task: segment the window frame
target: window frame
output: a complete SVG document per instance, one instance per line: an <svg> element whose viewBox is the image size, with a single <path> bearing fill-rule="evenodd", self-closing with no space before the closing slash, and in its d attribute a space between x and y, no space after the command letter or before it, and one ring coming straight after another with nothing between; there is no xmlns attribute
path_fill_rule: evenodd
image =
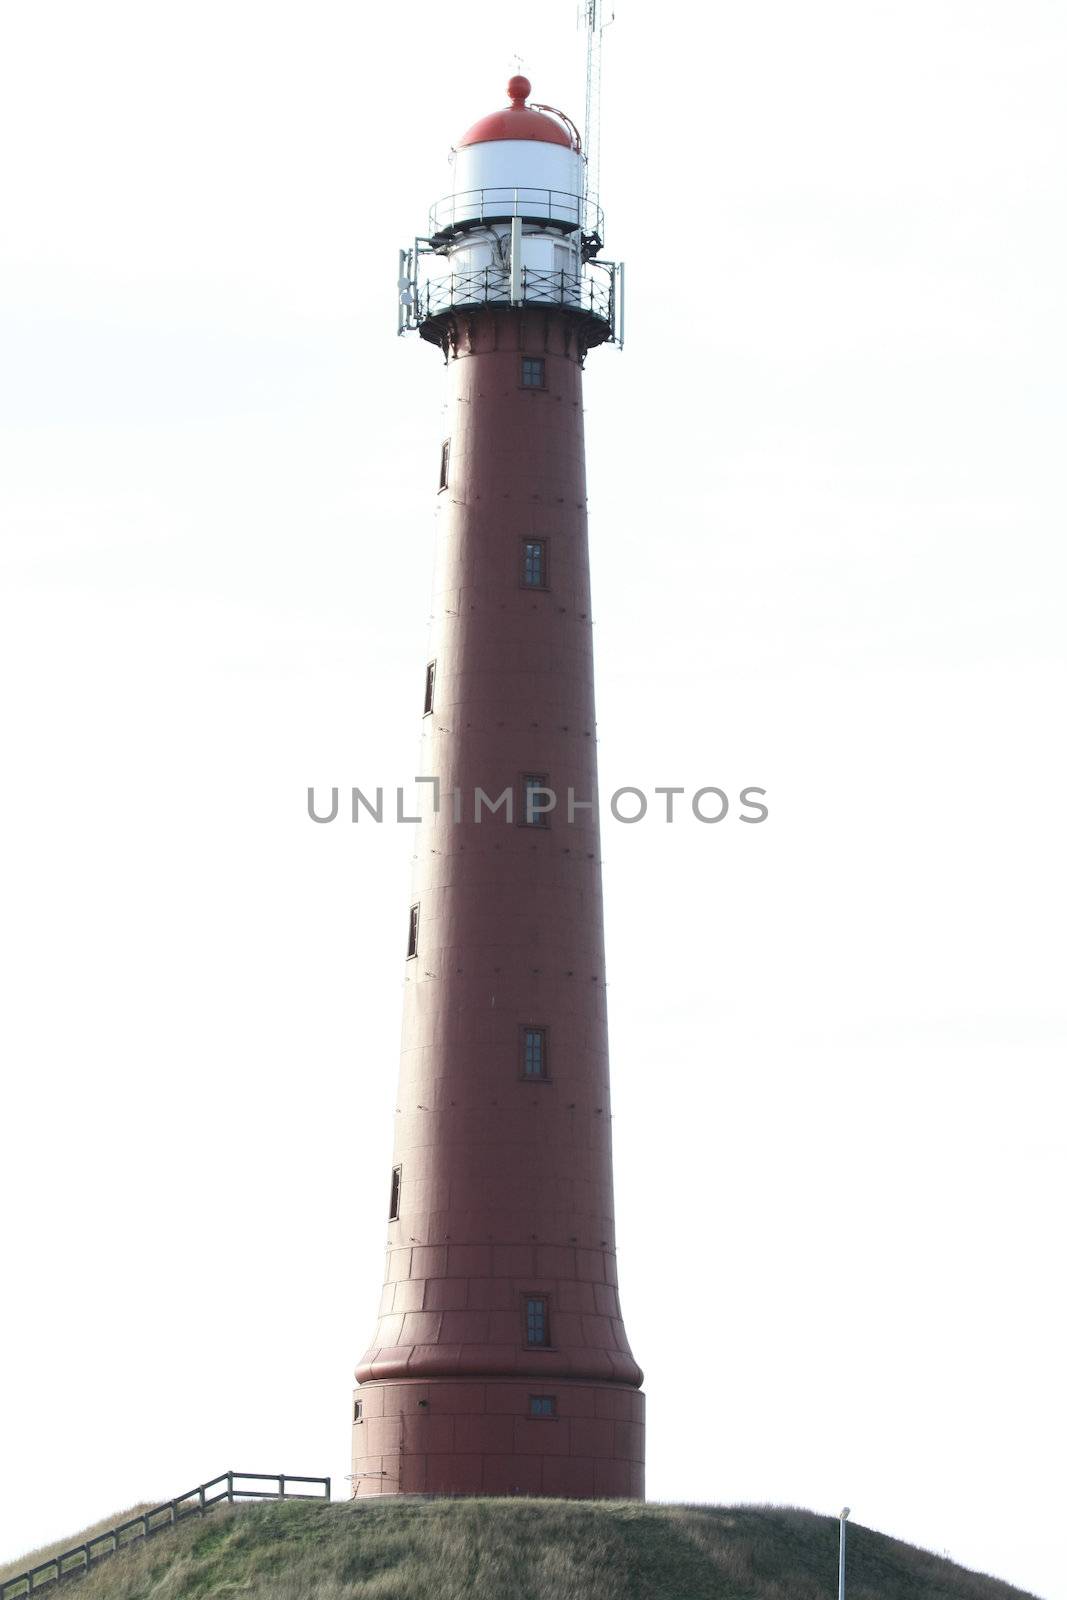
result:
<svg viewBox="0 0 1067 1600"><path fill-rule="evenodd" d="M519 1027L519 1074L521 1081L526 1083L539 1084L551 1082L549 1035L548 1027L541 1024L521 1023ZM543 1071L539 1074L531 1074L526 1070L527 1052L527 1036L532 1033L539 1034L541 1038L541 1060Z"/></svg>
<svg viewBox="0 0 1067 1600"><path fill-rule="evenodd" d="M527 827L540 831L547 831L551 826L552 811L538 813L538 817L532 820L528 818L527 793L528 787L537 787L553 792L549 774L523 772L519 776L519 788L520 802L517 808L516 823L520 826Z"/></svg>
<svg viewBox="0 0 1067 1600"><path fill-rule="evenodd" d="M519 359L519 387L523 389L543 391L547 389L547 362L545 356L535 356L520 352ZM527 382L526 377L526 363L536 364L540 374L539 382Z"/></svg>
<svg viewBox="0 0 1067 1600"><path fill-rule="evenodd" d="M433 715L436 683L436 658L427 663L424 693L424 716Z"/></svg>
<svg viewBox="0 0 1067 1600"><path fill-rule="evenodd" d="M355 1399L353 1405L353 1425L362 1424L363 1420L363 1401L360 1399Z"/></svg>
<svg viewBox="0 0 1067 1600"><path fill-rule="evenodd" d="M528 1399L528 1415L532 1420L543 1421L558 1421L557 1398L556 1394L529 1394ZM534 1409L536 1402L547 1403L550 1409L546 1411Z"/></svg>
<svg viewBox="0 0 1067 1600"><path fill-rule="evenodd" d="M418 955L421 902L416 902L409 907L409 923L407 947L407 960L417 959Z"/></svg>
<svg viewBox="0 0 1067 1600"><path fill-rule="evenodd" d="M523 1331L523 1348L534 1351L549 1351L553 1349L551 1338L551 1320L549 1296L544 1292L523 1292L522 1301ZM540 1303L543 1308L541 1319L543 1323L544 1339L539 1342L530 1340L530 1305L535 1302Z"/></svg>
<svg viewBox="0 0 1067 1600"><path fill-rule="evenodd" d="M399 1221L402 1183L402 1163L392 1167L391 1174L388 1222Z"/></svg>
<svg viewBox="0 0 1067 1600"><path fill-rule="evenodd" d="M549 590L549 540L543 537L529 538L520 539L519 585L522 589L533 592L545 592ZM542 583L529 582L526 578L526 568L527 564L526 549L527 545L539 545L541 553L540 559L542 578Z"/></svg>
<svg viewBox="0 0 1067 1600"><path fill-rule="evenodd" d="M444 491L449 487L450 469L450 452L451 440L450 436L442 441L440 461L438 494Z"/></svg>

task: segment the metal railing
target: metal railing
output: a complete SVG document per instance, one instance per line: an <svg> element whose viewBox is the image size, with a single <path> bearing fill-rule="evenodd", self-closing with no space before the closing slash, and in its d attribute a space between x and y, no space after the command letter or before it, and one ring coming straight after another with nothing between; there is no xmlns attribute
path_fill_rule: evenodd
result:
<svg viewBox="0 0 1067 1600"><path fill-rule="evenodd" d="M500 186L468 190L443 197L430 207L429 228L430 236L439 237L466 224L501 221L518 216L529 222L545 222L572 229L580 226L584 234L604 239L603 210L591 196L527 186L513 187Z"/></svg>
<svg viewBox="0 0 1067 1600"><path fill-rule="evenodd" d="M580 311L614 326L614 275L608 270L598 279L590 275L523 268L521 276L522 304L558 305ZM426 279L418 285L415 318L420 322L451 309L493 303L512 304L511 276L507 268L487 267L479 270Z"/></svg>
<svg viewBox="0 0 1067 1600"><path fill-rule="evenodd" d="M192 1516L201 1516L220 1503L232 1504L239 1499L311 1499L329 1502L331 1498L331 1479L287 1474L237 1473L230 1470L176 1498L160 1504L115 1527L103 1531L24 1572L0 1582L0 1600L20 1600L66 1580L84 1575L97 1563ZM310 1493L293 1489L288 1485L318 1485L324 1493ZM245 1488L247 1482L276 1483L276 1490Z"/></svg>

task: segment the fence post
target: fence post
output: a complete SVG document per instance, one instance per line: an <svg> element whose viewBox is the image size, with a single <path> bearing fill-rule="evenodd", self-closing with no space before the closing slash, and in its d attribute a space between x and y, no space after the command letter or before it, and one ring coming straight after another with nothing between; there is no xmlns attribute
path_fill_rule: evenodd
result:
<svg viewBox="0 0 1067 1600"><path fill-rule="evenodd" d="M200 1485L198 1489L198 1497L199 1511L200 1515L204 1515L206 1507L205 1504L206 1496L205 1485Z"/></svg>
<svg viewBox="0 0 1067 1600"><path fill-rule="evenodd" d="M232 1471L227 1472L228 1498L230 1505L234 1504L234 1494L233 1481L234 1475Z"/></svg>
<svg viewBox="0 0 1067 1600"><path fill-rule="evenodd" d="M285 1479L284 1475L280 1474L278 1479L279 1489L279 1496L283 1501L285 1498Z"/></svg>
<svg viewBox="0 0 1067 1600"><path fill-rule="evenodd" d="M331 1501L331 1480L328 1476L325 1480L326 1495L325 1496L327 1502Z"/></svg>
<svg viewBox="0 0 1067 1600"><path fill-rule="evenodd" d="M149 1520L149 1513L146 1512L142 1517L143 1529L143 1537L147 1539L150 1533Z"/></svg>

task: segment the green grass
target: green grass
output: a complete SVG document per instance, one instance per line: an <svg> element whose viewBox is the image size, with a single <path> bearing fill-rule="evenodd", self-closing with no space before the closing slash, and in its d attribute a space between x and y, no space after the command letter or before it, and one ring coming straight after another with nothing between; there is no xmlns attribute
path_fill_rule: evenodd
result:
<svg viewBox="0 0 1067 1600"><path fill-rule="evenodd" d="M71 1591L82 1600L215 1600L249 1596L259 1600L599 1600L836 1600L837 1521L789 1508L697 1506L539 1500L386 1500L325 1504L290 1502L220 1508L123 1552L101 1564ZM851 1523L848 1544L848 1600L1034 1600L1015 1588ZM45 1551L7 1568L15 1573L46 1557ZM56 1549L81 1542L81 1534Z"/></svg>
<svg viewBox="0 0 1067 1600"><path fill-rule="evenodd" d="M17 1574L37 1566L140 1515L151 1509L149 1505L145 1504L129 1508L83 1530L72 1538L67 1538L31 1551L16 1561L0 1564L0 1581L9 1579ZM81 1565L76 1558L69 1558L63 1565L64 1574ZM119 1543L127 1543L132 1536L125 1533Z"/></svg>

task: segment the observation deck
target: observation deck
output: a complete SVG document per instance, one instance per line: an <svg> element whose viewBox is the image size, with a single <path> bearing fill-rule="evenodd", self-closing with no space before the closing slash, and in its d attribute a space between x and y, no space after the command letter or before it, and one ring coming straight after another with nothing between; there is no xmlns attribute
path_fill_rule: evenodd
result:
<svg viewBox="0 0 1067 1600"><path fill-rule="evenodd" d="M623 344L623 265L598 258L603 245L603 211L594 198L576 192L531 185L512 186L498 185L455 191L430 207L427 235L418 237L411 248L400 252L398 333L415 331L447 352L454 332L456 318L482 307L556 307L575 319L575 333L583 350L608 342ZM513 272L512 247L516 236L521 235L521 265Z"/></svg>
<svg viewBox="0 0 1067 1600"><path fill-rule="evenodd" d="M581 229L581 257L583 261L594 258L603 247L604 227L603 210L593 197L551 189L528 186L517 187L493 186L459 192L444 197L430 208L428 236L435 249L446 248L463 234L492 225L510 224L512 218L519 217L526 223L568 236Z"/></svg>
<svg viewBox="0 0 1067 1600"><path fill-rule="evenodd" d="M579 274L522 268L518 299L514 297L511 273L505 268L492 267L431 277L413 283L408 304L402 302L399 332L418 331L423 338L445 349L450 319L480 307L497 306L502 308L555 307L571 314L580 325L576 332L585 349L610 341L621 343L621 269L613 262L597 262L593 273L587 270Z"/></svg>

